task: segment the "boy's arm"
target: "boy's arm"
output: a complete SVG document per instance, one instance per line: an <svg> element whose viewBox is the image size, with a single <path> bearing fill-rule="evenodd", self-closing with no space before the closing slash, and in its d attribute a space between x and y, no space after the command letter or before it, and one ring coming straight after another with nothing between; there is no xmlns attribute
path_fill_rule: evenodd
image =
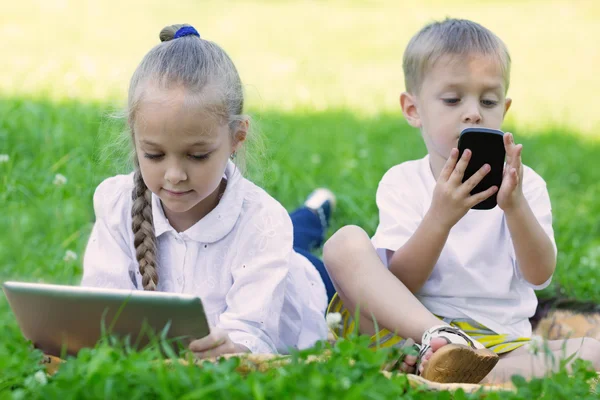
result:
<svg viewBox="0 0 600 400"><path fill-rule="evenodd" d="M511 235L517 261L521 273L528 282L534 285L540 285L546 282L554 272L556 264L556 256L553 243L534 214L523 192L523 176L524 170L521 159L523 146L515 144L513 135L507 132L504 136L504 143L507 157L503 180L498 196L498 204L504 211L509 231Z"/></svg>
<svg viewBox="0 0 600 400"><path fill-rule="evenodd" d="M425 283L431 274L445 244L449 234L449 229L440 225L428 212L418 228L404 246L394 252L389 264L390 271L413 293L417 293Z"/></svg>
<svg viewBox="0 0 600 400"><path fill-rule="evenodd" d="M499 189L494 186L485 191L474 195L469 194L489 171L491 167L487 164L462 184L463 176L472 154L470 150L466 150L458 161L458 149L454 148L439 176L433 194L431 206L416 230L409 240L392 255L389 265L390 271L404 283L406 287L414 293L418 292L428 279L436 263L445 244L451 229L468 211L471 207L488 198Z"/></svg>
<svg viewBox="0 0 600 400"><path fill-rule="evenodd" d="M550 239L541 226L527 202L524 198L523 201L518 207L505 211L506 220L512 239L519 268L524 278L533 285L542 285L551 277L554 272L556 264L556 258L553 245Z"/></svg>

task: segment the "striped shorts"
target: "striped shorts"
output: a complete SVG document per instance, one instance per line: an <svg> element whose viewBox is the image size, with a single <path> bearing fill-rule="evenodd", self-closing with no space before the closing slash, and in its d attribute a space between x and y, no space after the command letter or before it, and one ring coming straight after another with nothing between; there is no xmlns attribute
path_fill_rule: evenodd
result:
<svg viewBox="0 0 600 400"><path fill-rule="evenodd" d="M529 342L530 338L517 337L505 334L498 334L481 324L471 319L458 319L444 318L437 316L443 321L463 331L469 336L483 345L490 350L497 354L503 354L514 350ZM328 307L327 313L340 313L342 317L340 327L331 330L335 339L346 338L356 330L356 325L353 316L343 304L342 300L336 293ZM384 328L383 328L370 338L369 348L402 346L404 342L403 338Z"/></svg>

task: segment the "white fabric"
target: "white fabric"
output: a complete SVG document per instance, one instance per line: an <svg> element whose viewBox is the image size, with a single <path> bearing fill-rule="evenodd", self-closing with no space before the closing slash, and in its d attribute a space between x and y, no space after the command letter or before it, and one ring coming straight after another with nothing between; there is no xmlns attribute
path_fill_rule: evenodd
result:
<svg viewBox="0 0 600 400"><path fill-rule="evenodd" d="M326 324L324 316L327 299L324 285L315 267L303 256L293 251L293 230L290 217L284 208L263 190L241 176L230 161L225 174L228 183L222 199L215 209L189 229L179 234L172 228L165 216L159 198L153 195L153 215L155 232L157 239L159 291L192 294L201 297L210 324L228 331L233 342L246 346L254 353L285 353L291 348L307 348L326 337ZM98 186L94 196L95 222L84 257L83 286L135 289L143 290L133 243L131 208L132 204L133 174L110 177Z"/></svg>
<svg viewBox="0 0 600 400"><path fill-rule="evenodd" d="M504 213L498 206L491 210L470 210L452 229L439 258L428 280L417 294L420 301L433 313L440 316L454 318L471 318L498 333L526 337L531 337L531 325L528 320L534 313L538 303L533 289L541 289L549 285L551 278L542 285L536 286L526 281L522 276L517 263L511 237L505 219ZM372 241L385 265L389 266L386 250L395 251L404 245L416 230L430 206L435 183L427 155L424 159L405 162L390 169L381 180L377 193L377 203L380 215L380 222ZM525 166L523 181L524 194L534 214L552 241L556 254L556 247L552 225L551 204L544 180L530 168Z"/></svg>

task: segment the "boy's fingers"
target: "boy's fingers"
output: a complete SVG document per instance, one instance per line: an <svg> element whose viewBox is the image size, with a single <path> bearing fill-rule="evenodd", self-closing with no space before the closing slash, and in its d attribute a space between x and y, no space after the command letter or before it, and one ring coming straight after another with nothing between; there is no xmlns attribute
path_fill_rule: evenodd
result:
<svg viewBox="0 0 600 400"><path fill-rule="evenodd" d="M474 174L466 181L462 184L467 194L471 192L491 170L490 164L485 164Z"/></svg>
<svg viewBox="0 0 600 400"><path fill-rule="evenodd" d="M507 163L511 164L517 160L521 155L522 150L523 146L522 144L515 144L514 140L514 136L510 132L506 132L504 136L504 142L507 160Z"/></svg>
<svg viewBox="0 0 600 400"><path fill-rule="evenodd" d="M515 162L519 164L521 163L521 156L523 148L523 145L521 144L517 145L516 145L514 149L513 159L513 163L515 163ZM513 165L515 168L519 166L517 165Z"/></svg>
<svg viewBox="0 0 600 400"><path fill-rule="evenodd" d="M508 167L508 171L506 181L507 179L507 186L511 188L511 189L517 186L518 182L518 176L517 171L516 169L512 167Z"/></svg>
<svg viewBox="0 0 600 400"><path fill-rule="evenodd" d="M471 157L472 153L469 149L466 149L460 159L456 164L450 178L459 184L461 183L466 169Z"/></svg>
<svg viewBox="0 0 600 400"><path fill-rule="evenodd" d="M492 195L498 191L498 187L497 186L493 186L484 191L473 195L469 198L471 203L470 208L487 199L492 196Z"/></svg>
<svg viewBox="0 0 600 400"><path fill-rule="evenodd" d="M459 154L458 149L454 148L450 151L450 155L443 168L441 172L440 173L439 179L442 181L447 181L455 167L457 161L458 155Z"/></svg>

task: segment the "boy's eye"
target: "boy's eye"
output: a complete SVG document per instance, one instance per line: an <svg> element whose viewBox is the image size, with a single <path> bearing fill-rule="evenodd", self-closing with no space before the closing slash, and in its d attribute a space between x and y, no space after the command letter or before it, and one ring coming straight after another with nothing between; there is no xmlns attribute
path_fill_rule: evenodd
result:
<svg viewBox="0 0 600 400"><path fill-rule="evenodd" d="M443 101L445 104L449 104L451 105L456 104L461 100L457 98L446 98L448 99L443 99Z"/></svg>
<svg viewBox="0 0 600 400"><path fill-rule="evenodd" d="M151 160L157 160L163 157L163 154L157 153L159 154L144 153L144 157Z"/></svg>
<svg viewBox="0 0 600 400"><path fill-rule="evenodd" d="M484 106L489 107L493 107L497 105L498 103L497 101L491 100L482 100L481 102Z"/></svg>
<svg viewBox="0 0 600 400"><path fill-rule="evenodd" d="M208 154L204 154L190 155L191 158L195 160L205 160L209 157L210 153L206 153Z"/></svg>

